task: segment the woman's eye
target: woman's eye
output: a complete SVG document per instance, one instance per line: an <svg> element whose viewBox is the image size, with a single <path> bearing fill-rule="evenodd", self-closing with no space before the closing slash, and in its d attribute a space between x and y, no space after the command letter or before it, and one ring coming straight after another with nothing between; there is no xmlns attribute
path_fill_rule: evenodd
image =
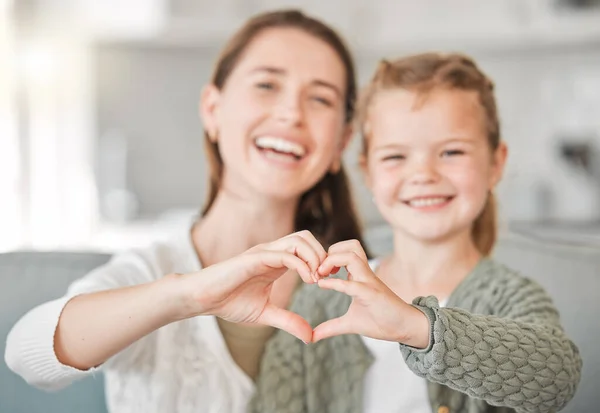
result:
<svg viewBox="0 0 600 413"><path fill-rule="evenodd" d="M265 90L274 90L275 88L275 84L271 82L260 82L256 84L256 86L257 88Z"/></svg>
<svg viewBox="0 0 600 413"><path fill-rule="evenodd" d="M329 107L333 106L333 103L329 99L317 96L314 96L312 99L317 102L324 105L325 106Z"/></svg>

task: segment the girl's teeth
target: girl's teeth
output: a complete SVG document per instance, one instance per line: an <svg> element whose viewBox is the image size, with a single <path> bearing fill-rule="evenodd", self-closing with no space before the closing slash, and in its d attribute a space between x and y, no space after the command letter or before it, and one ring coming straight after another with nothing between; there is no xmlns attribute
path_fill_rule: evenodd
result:
<svg viewBox="0 0 600 413"><path fill-rule="evenodd" d="M443 197L439 197L437 198L429 198L417 199L409 201L409 205L413 207L425 207L439 205L447 201L447 198Z"/></svg>

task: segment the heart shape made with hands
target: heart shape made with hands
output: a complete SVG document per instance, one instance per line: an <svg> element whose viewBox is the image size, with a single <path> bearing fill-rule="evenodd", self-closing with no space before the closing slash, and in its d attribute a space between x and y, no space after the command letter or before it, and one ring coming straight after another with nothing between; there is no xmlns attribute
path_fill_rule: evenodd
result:
<svg viewBox="0 0 600 413"><path fill-rule="evenodd" d="M326 253L319 242L309 233L295 233L296 238L286 238L286 244L277 244L267 247L267 251L277 251L281 248L303 261L304 269L296 264L296 268L282 262L280 266L295 269L305 283L317 283L320 288L338 291L352 297L352 302L346 313L340 317L325 321L313 330L307 321L299 315L282 308L273 309L264 320L258 321L284 330L307 343L342 334L359 334L379 339L403 342L404 336L397 326L403 326L403 320L419 318L428 342L428 322L422 312L406 303L387 287L371 270L366 253L358 241L354 240L344 241L333 244ZM330 277L338 272L340 268L345 268L347 272L346 278Z"/></svg>

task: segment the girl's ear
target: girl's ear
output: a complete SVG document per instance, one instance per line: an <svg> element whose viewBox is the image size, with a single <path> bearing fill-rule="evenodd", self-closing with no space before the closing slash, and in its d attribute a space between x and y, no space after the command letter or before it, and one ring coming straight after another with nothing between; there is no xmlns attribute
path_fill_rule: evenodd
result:
<svg viewBox="0 0 600 413"><path fill-rule="evenodd" d="M501 141L498 147L493 154L493 159L492 172L490 176L490 181L489 185L491 191L499 183L502 178L505 167L507 157L508 153L508 148L505 142Z"/></svg>

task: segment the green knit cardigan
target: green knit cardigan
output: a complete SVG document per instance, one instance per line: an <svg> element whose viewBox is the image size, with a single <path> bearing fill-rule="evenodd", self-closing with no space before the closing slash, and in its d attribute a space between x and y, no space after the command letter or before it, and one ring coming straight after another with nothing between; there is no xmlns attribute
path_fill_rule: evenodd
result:
<svg viewBox="0 0 600 413"><path fill-rule="evenodd" d="M430 344L426 349L416 349L399 344L399 348L409 368L417 375L427 380L428 395L433 412L495 413L514 412L554 412L560 410L573 396L580 379L582 362L577 348L564 333L557 310L541 286L491 259L483 259L450 296L446 307L440 308L436 297L419 297L412 303L425 313L431 324ZM358 335L342 335L307 345L283 331L278 331L267 344L263 357L256 392L248 407L251 413L362 413L364 377L374 358ZM290 309L306 318L313 327L324 321L345 314L351 300L347 295L305 284L295 295ZM402 383L398 383L398 391L402 391Z"/></svg>

